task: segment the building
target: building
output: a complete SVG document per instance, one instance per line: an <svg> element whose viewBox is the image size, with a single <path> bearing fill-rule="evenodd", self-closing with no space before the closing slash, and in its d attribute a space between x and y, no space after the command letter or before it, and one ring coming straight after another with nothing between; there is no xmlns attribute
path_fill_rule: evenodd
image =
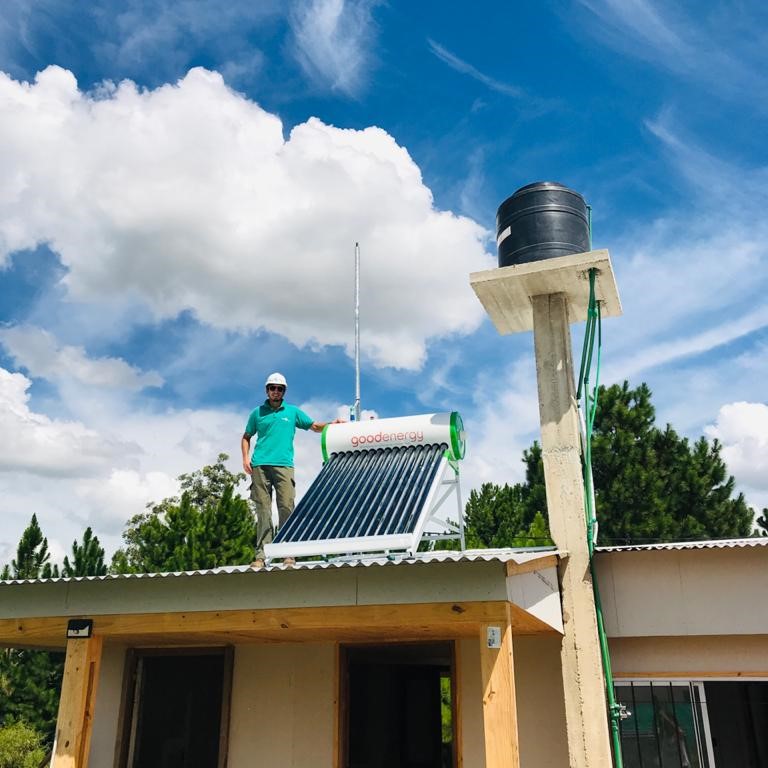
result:
<svg viewBox="0 0 768 768"><path fill-rule="evenodd" d="M414 557L305 562L291 569L234 567L202 572L0 583L0 644L67 650L54 766L236 768L264 764L295 768L397 765L430 768L517 765L539 768L569 764L560 656L564 628L556 566L568 555L552 550L491 550L429 553ZM768 589L768 539L609 548L597 552L597 569L619 698L633 714L622 725L625 766L768 766L768 612L761 607Z"/></svg>

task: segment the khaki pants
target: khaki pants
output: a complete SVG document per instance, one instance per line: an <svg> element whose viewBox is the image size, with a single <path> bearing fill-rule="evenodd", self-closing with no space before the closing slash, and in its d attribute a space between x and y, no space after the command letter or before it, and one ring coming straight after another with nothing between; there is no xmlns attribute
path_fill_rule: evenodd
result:
<svg viewBox="0 0 768 768"><path fill-rule="evenodd" d="M264 465L252 467L251 498L256 507L257 527L256 558L264 558L264 545L272 542L275 532L272 522L271 503L273 488L275 492L278 511L278 527L282 527L294 509L295 490L294 471L293 467L270 466Z"/></svg>

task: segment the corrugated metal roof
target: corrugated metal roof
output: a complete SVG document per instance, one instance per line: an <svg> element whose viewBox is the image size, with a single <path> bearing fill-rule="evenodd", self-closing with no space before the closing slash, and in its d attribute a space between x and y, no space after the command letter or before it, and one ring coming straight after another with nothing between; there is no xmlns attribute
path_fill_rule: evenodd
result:
<svg viewBox="0 0 768 768"><path fill-rule="evenodd" d="M413 532L447 445L426 445L335 453L326 464L275 539L275 543L298 542L395 535Z"/></svg>
<svg viewBox="0 0 768 768"><path fill-rule="evenodd" d="M354 558L335 558L324 560L298 561L294 566L287 566L280 563L271 564L259 569L254 569L249 565L226 566L212 569L162 573L134 574L110 574L102 576L0 581L0 587L5 585L43 583L94 582L98 581L162 579L187 577L220 576L253 572L297 570L326 570L342 568L412 566L444 562L490 562L494 561L502 563L512 561L518 564L560 553L553 547L513 548L454 551L449 550L420 553L412 557L395 555L389 556L380 555L362 556Z"/></svg>
<svg viewBox="0 0 768 768"><path fill-rule="evenodd" d="M660 543L636 545L629 545L605 547L597 547L595 551L602 552L629 551L664 550L718 549L740 548L768 546L768 537L758 537L754 538L748 538L679 542Z"/></svg>

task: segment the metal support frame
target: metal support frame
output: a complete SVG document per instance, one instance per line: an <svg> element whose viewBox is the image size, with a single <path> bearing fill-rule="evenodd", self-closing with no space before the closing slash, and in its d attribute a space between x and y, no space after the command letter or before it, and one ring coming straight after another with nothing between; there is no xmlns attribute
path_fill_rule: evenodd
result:
<svg viewBox="0 0 768 768"><path fill-rule="evenodd" d="M415 555L422 540L426 538L437 540L460 540L461 549L465 549L463 518L463 511L461 503L459 475L458 465L450 460L443 458L434 482L414 532L414 542L408 551L411 556ZM458 533L453 529L449 520L436 517L436 513L453 492L456 493L458 509ZM445 532L430 536L426 529L429 524L438 524ZM442 486L447 486L442 494L438 496L438 491Z"/></svg>

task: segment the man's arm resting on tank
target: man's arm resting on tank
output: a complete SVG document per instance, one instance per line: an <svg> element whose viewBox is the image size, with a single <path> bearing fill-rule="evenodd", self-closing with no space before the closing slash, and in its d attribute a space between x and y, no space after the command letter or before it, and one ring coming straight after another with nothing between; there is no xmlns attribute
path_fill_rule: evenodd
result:
<svg viewBox="0 0 768 768"><path fill-rule="evenodd" d="M310 426L310 430L314 432L321 432L329 424L334 424L345 423L345 419L336 419L329 422L315 422Z"/></svg>

